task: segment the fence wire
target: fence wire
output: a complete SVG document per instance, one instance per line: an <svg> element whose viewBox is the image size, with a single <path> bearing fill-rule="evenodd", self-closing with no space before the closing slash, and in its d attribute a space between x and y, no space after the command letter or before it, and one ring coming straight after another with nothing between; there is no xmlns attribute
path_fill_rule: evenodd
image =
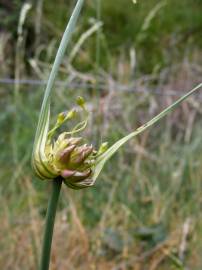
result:
<svg viewBox="0 0 202 270"><path fill-rule="evenodd" d="M160 89L156 88L149 88L143 87L145 88L140 88L134 83L133 83L129 85L125 85L114 82L113 83L113 89L115 89L115 91L123 92L127 92L131 93L135 92L140 93L149 93L157 95L162 96L178 97L185 94L187 92L183 91L175 90L170 90L165 92ZM82 90L91 89L95 89L95 88L100 91L106 91L107 88L111 92L109 84L99 83L95 85L95 84L84 82L66 82L58 80L55 83L56 86L64 87L68 87L74 90L78 89ZM40 86L44 86L47 84L47 80L27 79L23 79L17 80L10 78L0 78L0 84L5 85L13 85L17 84L22 86L25 85L30 85L35 87ZM197 95L201 98L202 98L202 93L201 95Z"/></svg>

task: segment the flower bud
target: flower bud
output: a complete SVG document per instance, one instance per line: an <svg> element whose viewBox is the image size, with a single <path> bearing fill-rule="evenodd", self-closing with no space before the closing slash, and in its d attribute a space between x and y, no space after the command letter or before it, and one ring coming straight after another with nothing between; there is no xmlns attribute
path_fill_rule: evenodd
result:
<svg viewBox="0 0 202 270"><path fill-rule="evenodd" d="M100 148L98 152L97 152L92 145L83 144L83 139L80 137L73 137L73 134L80 132L85 128L88 120L88 113L85 107L85 101L79 96L77 103L84 111L85 120L79 123L70 131L61 133L55 141L53 138L56 131L65 121L74 117L75 111L73 110L68 113L60 113L57 118L57 121L54 127L48 132L49 120L49 115L47 115L47 122L44 122L44 126L41 133L37 133L33 152L32 163L34 169L37 175L42 179L53 179L58 177L62 177L65 184L69 187L76 189L84 188L94 184L93 174L96 164L96 160L98 156L105 151L106 146L104 143Z"/></svg>
<svg viewBox="0 0 202 270"><path fill-rule="evenodd" d="M77 101L77 103L80 107L84 107L85 105L85 101L83 97L79 96L76 101Z"/></svg>
<svg viewBox="0 0 202 270"><path fill-rule="evenodd" d="M66 162L67 164L70 159L71 154L74 149L75 149L76 145L70 145L70 146L66 148L62 151L61 151L59 159L59 161L65 164Z"/></svg>
<svg viewBox="0 0 202 270"><path fill-rule="evenodd" d="M80 137L78 138L69 138L68 141L69 145L78 145L82 140L82 138Z"/></svg>

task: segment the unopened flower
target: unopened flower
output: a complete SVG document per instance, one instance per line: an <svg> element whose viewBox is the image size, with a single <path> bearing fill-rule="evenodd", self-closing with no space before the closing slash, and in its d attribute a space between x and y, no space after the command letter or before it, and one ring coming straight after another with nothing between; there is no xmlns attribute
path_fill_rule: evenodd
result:
<svg viewBox="0 0 202 270"><path fill-rule="evenodd" d="M77 100L77 104L82 108L85 119L74 127L71 131L61 133L55 141L54 136L58 129L63 123L76 117L77 113L75 109L67 113L59 113L55 126L48 132L45 128L44 138L40 139L33 152L32 165L37 175L42 179L53 179L58 177L62 177L64 182L68 187L76 189L83 188L93 185L94 181L93 175L97 160L107 149L107 143L103 143L97 152L92 145L85 144L83 137L76 137L75 134L82 131L86 127L88 120L88 113L83 98L79 97Z"/></svg>

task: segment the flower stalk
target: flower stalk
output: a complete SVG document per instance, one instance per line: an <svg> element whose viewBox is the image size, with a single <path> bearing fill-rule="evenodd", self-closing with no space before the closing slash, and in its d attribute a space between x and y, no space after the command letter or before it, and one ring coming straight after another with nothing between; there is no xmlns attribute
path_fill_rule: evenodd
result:
<svg viewBox="0 0 202 270"><path fill-rule="evenodd" d="M49 200L46 216L46 221L44 235L42 250L42 254L41 259L40 266L39 270L47 270L49 269L51 250L52 239L53 233L54 225L57 207L58 202L61 188L62 184L62 180L63 179L59 178L52 181L52 189L51 194Z"/></svg>

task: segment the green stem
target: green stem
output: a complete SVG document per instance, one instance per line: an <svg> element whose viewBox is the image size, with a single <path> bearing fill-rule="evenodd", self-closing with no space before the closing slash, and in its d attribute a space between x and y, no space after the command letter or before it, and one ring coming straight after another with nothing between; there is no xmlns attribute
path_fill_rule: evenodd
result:
<svg viewBox="0 0 202 270"><path fill-rule="evenodd" d="M46 215L46 220L44 236L43 243L41 259L41 262L39 270L47 270L49 269L50 259L51 248L53 232L55 219L56 214L57 206L58 201L62 183L62 179L60 178L56 178L58 179L53 180L52 185L52 192L49 199L48 207Z"/></svg>

